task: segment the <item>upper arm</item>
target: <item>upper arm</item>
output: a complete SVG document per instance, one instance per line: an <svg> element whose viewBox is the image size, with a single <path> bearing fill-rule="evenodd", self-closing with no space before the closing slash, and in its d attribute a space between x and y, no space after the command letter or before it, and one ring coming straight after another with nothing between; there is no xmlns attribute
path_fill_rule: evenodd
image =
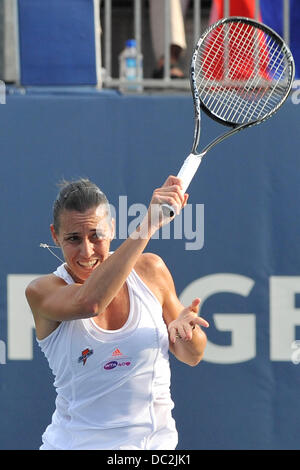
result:
<svg viewBox="0 0 300 470"><path fill-rule="evenodd" d="M184 307L181 303L177 295L175 285L171 274L164 261L158 256L151 253L142 255L143 259L142 263L139 267L139 272L147 281L150 287L162 305L164 322L168 325L172 321L176 319Z"/></svg>
<svg viewBox="0 0 300 470"><path fill-rule="evenodd" d="M156 255L148 254L144 261L145 266L143 274L145 275L146 279L153 279L152 283L149 286L160 301L163 309L163 318L167 327L174 319L175 321L185 307L179 300L171 273L162 259ZM198 363L203 354L199 355L198 348L196 348L196 354L187 347L187 343L180 341L176 341L175 343L169 342L169 350L181 361L190 365L194 365ZM201 350L204 348L206 339L204 332L198 327L198 338L200 341Z"/></svg>
<svg viewBox="0 0 300 470"><path fill-rule="evenodd" d="M51 321L57 322L82 318L92 316L96 313L94 311L88 312L84 303L80 297L80 291L81 285L77 284L68 285L61 279L53 275L49 275L37 279L31 282L26 289L25 294L31 309L35 317L40 316Z"/></svg>

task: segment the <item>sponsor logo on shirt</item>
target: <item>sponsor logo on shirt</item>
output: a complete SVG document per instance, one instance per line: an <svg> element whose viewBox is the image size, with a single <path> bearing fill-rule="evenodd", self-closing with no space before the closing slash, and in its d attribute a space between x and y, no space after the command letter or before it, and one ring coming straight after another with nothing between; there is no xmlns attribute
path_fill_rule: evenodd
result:
<svg viewBox="0 0 300 470"><path fill-rule="evenodd" d="M130 368L130 367L132 363L131 358L124 356L122 352L121 352L118 348L113 351L112 356L103 363L103 369L107 371L110 371L114 369L117 370L125 369Z"/></svg>
<svg viewBox="0 0 300 470"><path fill-rule="evenodd" d="M78 358L78 362L81 363L82 361L83 366L84 366L87 360L87 358L93 354L93 350L88 348L87 348L83 350L80 357Z"/></svg>
<svg viewBox="0 0 300 470"><path fill-rule="evenodd" d="M111 361L109 362L104 365L104 369L106 370L110 370L115 368L116 366L117 368L118 362L116 361Z"/></svg>
<svg viewBox="0 0 300 470"><path fill-rule="evenodd" d="M112 356L122 356L123 355L119 349L117 348L112 354Z"/></svg>

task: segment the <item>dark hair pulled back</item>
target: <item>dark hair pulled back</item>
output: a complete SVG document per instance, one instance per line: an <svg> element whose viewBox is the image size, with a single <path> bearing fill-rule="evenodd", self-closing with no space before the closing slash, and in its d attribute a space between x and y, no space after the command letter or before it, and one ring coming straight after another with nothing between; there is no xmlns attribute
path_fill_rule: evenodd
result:
<svg viewBox="0 0 300 470"><path fill-rule="evenodd" d="M60 185L61 188L55 201L53 207L53 225L56 233L59 233L60 221L60 215L65 210L83 212L94 207L98 207L100 204L104 204L108 206L108 201L105 195L96 184L92 183L89 179L83 178L70 182L64 180Z"/></svg>

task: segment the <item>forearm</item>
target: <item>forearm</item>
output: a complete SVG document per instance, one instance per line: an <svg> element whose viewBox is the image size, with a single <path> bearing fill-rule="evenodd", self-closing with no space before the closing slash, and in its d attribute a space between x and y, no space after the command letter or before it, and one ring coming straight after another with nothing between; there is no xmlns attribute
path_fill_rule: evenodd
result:
<svg viewBox="0 0 300 470"><path fill-rule="evenodd" d="M78 292L78 302L82 305L86 305L86 309L91 312L98 313L102 312L110 303L123 285L134 266L143 252L155 230L151 225L146 217L142 223L118 249L101 264L85 282L80 288Z"/></svg>
<svg viewBox="0 0 300 470"><path fill-rule="evenodd" d="M170 176L162 187L155 190L147 213L141 224L119 248L101 264L85 282L80 291L80 297L81 303L86 301L88 307L91 311L100 313L107 307L123 285L148 243L152 235L165 223L169 223L171 220L162 218L161 205L165 203L170 205L175 208L175 212L179 213L181 208L186 203L187 195L183 195L180 186L181 182L178 178Z"/></svg>

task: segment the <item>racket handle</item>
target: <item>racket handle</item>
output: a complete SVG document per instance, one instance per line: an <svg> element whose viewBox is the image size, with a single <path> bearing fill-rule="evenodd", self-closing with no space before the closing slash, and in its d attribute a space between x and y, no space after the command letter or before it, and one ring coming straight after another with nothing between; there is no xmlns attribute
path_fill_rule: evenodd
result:
<svg viewBox="0 0 300 470"><path fill-rule="evenodd" d="M181 179L183 183L183 192L185 193L193 178L200 164L202 159L201 155L190 154L185 160L177 176L177 177ZM164 217L174 217L175 213L174 209L168 204L162 204L162 210Z"/></svg>
<svg viewBox="0 0 300 470"><path fill-rule="evenodd" d="M181 179L183 183L183 192L185 193L193 178L200 164L202 159L202 155L196 155L191 153L185 160L177 176L177 177Z"/></svg>

